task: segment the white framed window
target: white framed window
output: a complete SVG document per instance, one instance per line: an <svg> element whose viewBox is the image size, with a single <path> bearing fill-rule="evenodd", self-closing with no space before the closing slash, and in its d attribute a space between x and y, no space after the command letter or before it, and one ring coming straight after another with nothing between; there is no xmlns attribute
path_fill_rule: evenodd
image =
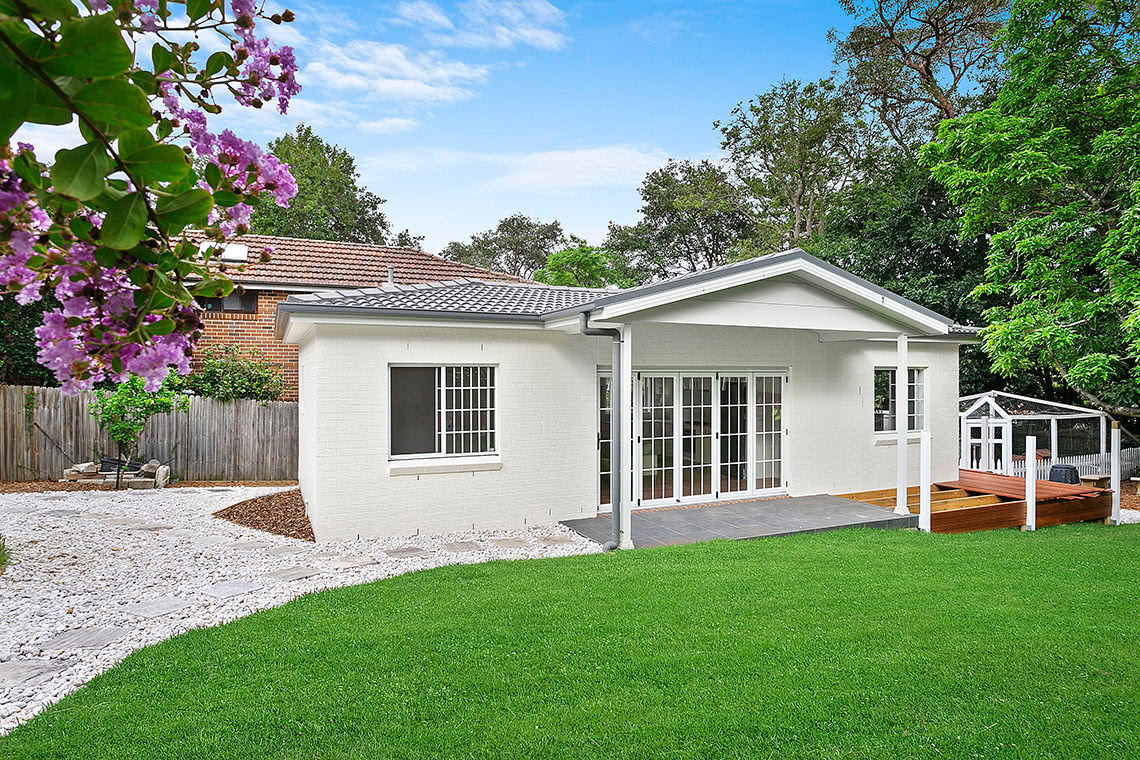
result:
<svg viewBox="0 0 1140 760"><path fill-rule="evenodd" d="M390 454L393 458L456 455L490 454L497 452L496 405L496 367L483 365L442 365L438 366L390 366Z"/></svg>
<svg viewBox="0 0 1140 760"><path fill-rule="evenodd" d="M874 375L874 432L896 432L898 414L896 372L895 368L876 368ZM925 429L925 369L917 367L908 367L906 416L908 431L920 431Z"/></svg>

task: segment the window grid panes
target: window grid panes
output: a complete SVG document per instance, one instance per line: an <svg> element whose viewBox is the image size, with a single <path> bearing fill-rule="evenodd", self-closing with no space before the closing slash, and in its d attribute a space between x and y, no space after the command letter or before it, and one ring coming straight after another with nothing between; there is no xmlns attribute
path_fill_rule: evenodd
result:
<svg viewBox="0 0 1140 760"><path fill-rule="evenodd" d="M611 488L612 462L611 417L613 409L612 388L612 380L610 376L603 375L598 377L599 409L599 425L598 438L599 460L599 503L605 505L612 503Z"/></svg>
<svg viewBox="0 0 1140 760"><path fill-rule="evenodd" d="M647 500L673 498L674 442L674 396L675 390L673 377L646 377L642 384L642 499Z"/></svg>
<svg viewBox="0 0 1140 760"><path fill-rule="evenodd" d="M443 382L441 393L443 401L441 405L443 423L442 434L445 454L487 453L495 451L495 368L486 366L445 366L443 370Z"/></svg>
<svg viewBox="0 0 1140 760"><path fill-rule="evenodd" d="M682 459L681 466L682 492L684 496L705 495L713 493L713 376L681 376L682 390Z"/></svg>
<svg viewBox="0 0 1140 760"><path fill-rule="evenodd" d="M755 412L756 416L755 455L755 488L759 490L774 489L782 486L782 376L756 376L755 381Z"/></svg>
<svg viewBox="0 0 1140 760"><path fill-rule="evenodd" d="M874 394L875 404L874 431L879 432L893 432L897 430L896 426L898 414L897 405L896 371L892 368L875 369L874 380ZM919 431L925 429L925 369L912 367L908 369L907 431Z"/></svg>
<svg viewBox="0 0 1140 760"><path fill-rule="evenodd" d="M727 493L748 491L748 376L720 376L720 425L719 438L720 460L720 491Z"/></svg>

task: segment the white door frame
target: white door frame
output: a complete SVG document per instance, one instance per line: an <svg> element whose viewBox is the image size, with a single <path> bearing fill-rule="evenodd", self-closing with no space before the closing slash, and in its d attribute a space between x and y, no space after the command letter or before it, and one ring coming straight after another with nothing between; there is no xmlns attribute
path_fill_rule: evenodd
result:
<svg viewBox="0 0 1140 760"><path fill-rule="evenodd" d="M787 439L790 428L788 415L789 401L790 372L788 368L713 371L701 368L675 370L665 369L636 370L636 392L634 400L634 424L630 444L634 453L633 496L635 507L642 508L695 504L783 494L787 493L788 477L788 454ZM683 497L681 432L682 426L682 376L713 377L713 459L714 489L711 494ZM655 499L643 499L642 401L644 380L650 377L668 377L673 379L674 394L673 405L673 496ZM720 493L720 407L719 386L721 375L747 378L746 394L748 414L747 437L747 490ZM780 486L772 488L757 488L757 405L756 400L757 378L780 377Z"/></svg>

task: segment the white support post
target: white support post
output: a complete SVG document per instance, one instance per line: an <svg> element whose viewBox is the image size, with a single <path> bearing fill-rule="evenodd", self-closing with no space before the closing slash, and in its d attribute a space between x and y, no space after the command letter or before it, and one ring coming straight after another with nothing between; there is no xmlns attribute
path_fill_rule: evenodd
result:
<svg viewBox="0 0 1140 760"><path fill-rule="evenodd" d="M1113 420L1111 430L1111 479L1110 484L1112 491L1112 507L1110 525L1120 525L1120 492L1121 470L1121 434L1119 422Z"/></svg>
<svg viewBox="0 0 1140 760"><path fill-rule="evenodd" d="M969 427L967 416L960 416L960 454L959 469L970 469L970 450Z"/></svg>
<svg viewBox="0 0 1140 760"><path fill-rule="evenodd" d="M919 507L919 530L925 532L931 532L931 490L932 486L931 467L931 432L924 429L920 434L920 469L919 486L920 490Z"/></svg>
<svg viewBox="0 0 1140 760"><path fill-rule="evenodd" d="M907 478L908 474L907 455L907 445L909 421L908 408L909 395L908 358L908 341L907 334L898 334L895 393L896 398L895 409L895 420L897 440L897 473L895 514L910 515L907 503Z"/></svg>
<svg viewBox="0 0 1140 760"><path fill-rule="evenodd" d="M636 425L632 424L635 394L635 375L633 369L632 325L626 324L622 326L623 337L622 342L621 371L622 377L613 380L621 383L620 406L619 413L627 431L621 449L621 463L616 476L624 479L620 495L620 522L618 544L619 549L634 549L631 530L632 508L635 484L633 474L635 455L634 448L636 440L635 431Z"/></svg>
<svg viewBox="0 0 1140 760"><path fill-rule="evenodd" d="M1028 531L1036 531L1036 495L1037 473L1037 463L1036 436L1027 436L1025 440L1026 473L1025 484L1026 518L1024 529Z"/></svg>
<svg viewBox="0 0 1140 760"><path fill-rule="evenodd" d="M1102 459L1107 452L1107 420L1106 416L1102 415L1099 417L1100 429L1100 452Z"/></svg>
<svg viewBox="0 0 1140 760"><path fill-rule="evenodd" d="M987 472L993 471L992 460L990 418L987 414L981 418L981 446L980 469Z"/></svg>
<svg viewBox="0 0 1140 760"><path fill-rule="evenodd" d="M1050 444L1050 458L1052 464L1056 464L1059 458L1058 445L1058 420L1054 418L1050 420L1050 435L1051 439Z"/></svg>

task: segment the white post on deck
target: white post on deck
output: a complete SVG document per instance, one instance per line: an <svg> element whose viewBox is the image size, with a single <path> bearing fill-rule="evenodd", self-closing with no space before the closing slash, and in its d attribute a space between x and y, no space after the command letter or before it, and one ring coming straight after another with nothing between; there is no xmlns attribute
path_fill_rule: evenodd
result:
<svg viewBox="0 0 1140 760"><path fill-rule="evenodd" d="M925 532L931 532L931 490L932 486L931 467L931 434L929 430L923 430L920 434L920 469L919 486L920 490L919 507L919 530Z"/></svg>
<svg viewBox="0 0 1140 760"><path fill-rule="evenodd" d="M1110 525L1120 525L1120 492L1121 470L1121 433L1118 421L1113 421L1111 432L1111 479L1110 484L1112 491L1112 507Z"/></svg>
<svg viewBox="0 0 1140 760"><path fill-rule="evenodd" d="M960 416L960 454L959 469L970 469L970 453L969 425L966 416Z"/></svg>
<svg viewBox="0 0 1140 760"><path fill-rule="evenodd" d="M897 343L895 422L897 439L897 473L895 514L910 515L907 503L907 478L908 474L907 455L909 383L908 370L908 339L906 333L898 334Z"/></svg>
<svg viewBox="0 0 1140 760"><path fill-rule="evenodd" d="M613 380L621 383L620 408L617 413L621 415L622 427L626 432L622 442L620 468L615 476L622 478L623 485L620 494L620 519L618 543L618 549L633 549L631 526L632 506L635 486L633 474L635 455L633 449L636 439L634 432L636 425L632 425L635 393L635 375L633 369L632 325L626 324L622 326L621 363L622 377Z"/></svg>
<svg viewBox="0 0 1140 760"><path fill-rule="evenodd" d="M987 472L993 471L992 461L990 417L986 414L981 419L981 444L980 469Z"/></svg>
<svg viewBox="0 0 1140 760"><path fill-rule="evenodd" d="M1051 464L1057 463L1059 457L1058 446L1058 421L1055 417L1050 420L1050 435L1051 439L1050 446L1050 454Z"/></svg>
<svg viewBox="0 0 1140 760"><path fill-rule="evenodd" d="M1037 461L1036 436L1027 436L1025 440L1025 456L1026 466L1025 485L1026 519L1024 529L1028 531L1036 531L1036 501Z"/></svg>
<svg viewBox="0 0 1140 760"><path fill-rule="evenodd" d="M1106 416L1102 414L1099 418L1100 428L1100 445L1101 465L1103 468L1105 455L1107 452L1107 420Z"/></svg>

